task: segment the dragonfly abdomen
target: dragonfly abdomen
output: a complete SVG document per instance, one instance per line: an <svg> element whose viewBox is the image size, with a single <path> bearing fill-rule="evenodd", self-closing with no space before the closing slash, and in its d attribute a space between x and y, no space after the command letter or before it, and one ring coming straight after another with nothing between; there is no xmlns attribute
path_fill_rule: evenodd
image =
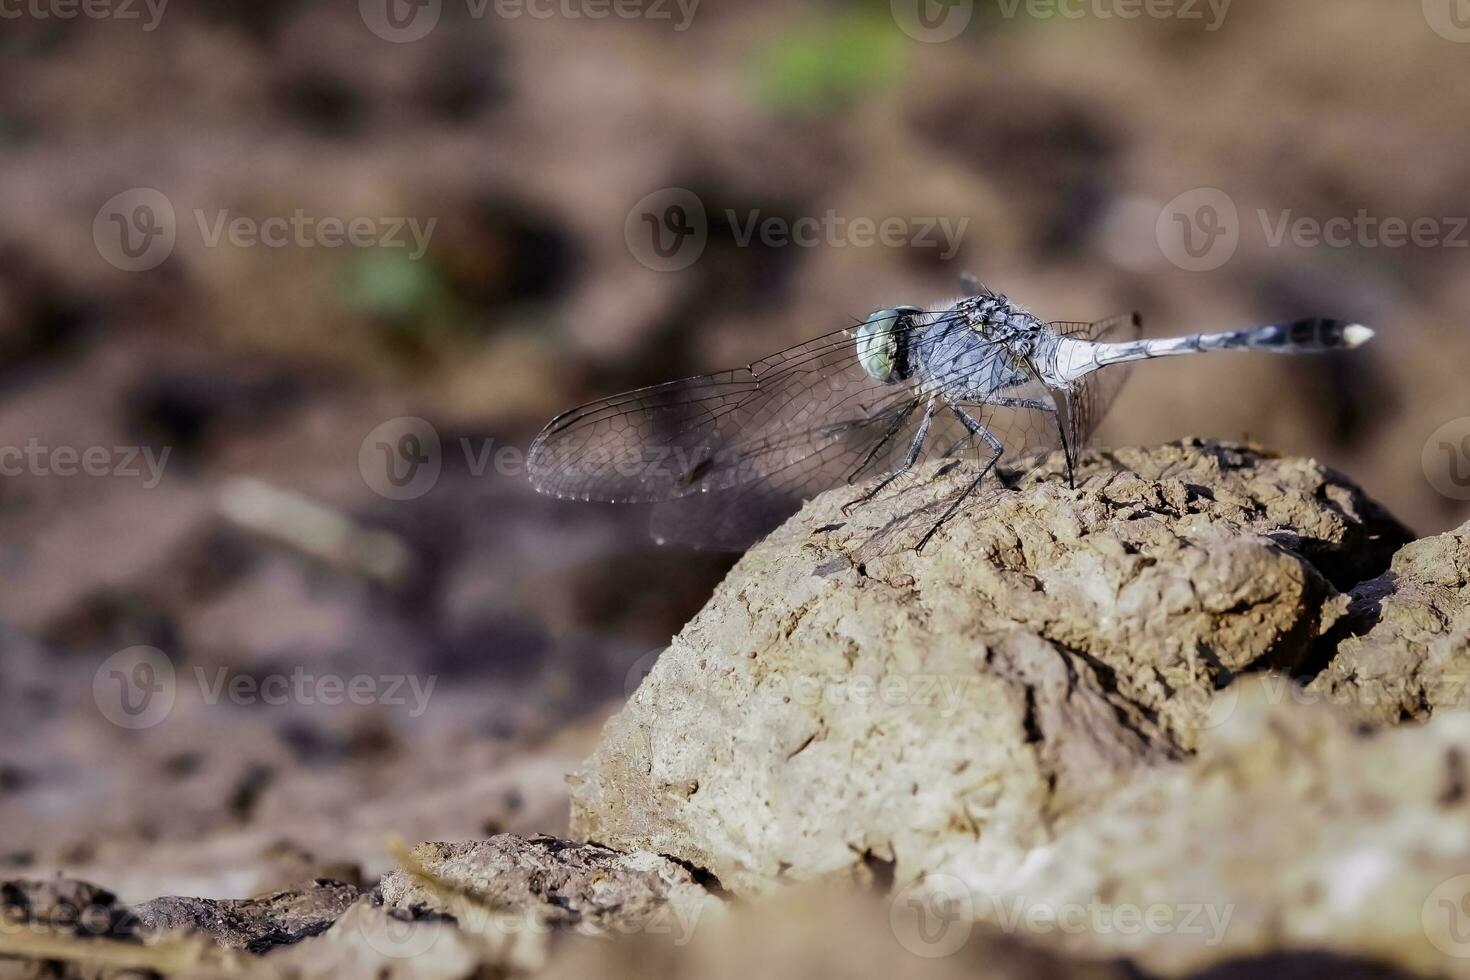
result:
<svg viewBox="0 0 1470 980"><path fill-rule="evenodd" d="M1049 382L1066 384L1108 365L1154 358L1217 351L1239 350L1262 351L1281 354L1305 354L1357 347L1371 339L1375 333L1366 326L1333 319L1316 318L1269 325L1253 329L1189 335L1182 337L1107 344L1062 338L1056 346L1044 372Z"/></svg>

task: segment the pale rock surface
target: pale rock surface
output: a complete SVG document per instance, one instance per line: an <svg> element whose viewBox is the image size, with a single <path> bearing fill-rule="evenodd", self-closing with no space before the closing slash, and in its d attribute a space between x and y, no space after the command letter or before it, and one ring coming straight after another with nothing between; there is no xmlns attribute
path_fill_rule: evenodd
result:
<svg viewBox="0 0 1470 980"><path fill-rule="evenodd" d="M919 886L960 898L968 913L995 924L1032 921L1031 932L1057 950L1089 957L1127 957L1149 972L1178 976L1232 959L1274 953L1330 951L1425 974L1470 976L1470 938L1465 928L1470 899L1470 712L1444 712L1423 726L1368 730L1334 708L1280 696L1285 680L1250 677L1230 689L1221 725L1208 735L1197 758L1145 775L1005 875L983 865L957 862Z"/></svg>
<svg viewBox="0 0 1470 980"><path fill-rule="evenodd" d="M622 850L648 850L706 870L739 896L834 873L905 882L959 859L1003 869L1053 838L1059 827L1141 772L1194 750L1200 732L1214 723L1210 695L1246 670L1297 671L1313 659L1319 634L1339 615L1335 592L1381 572L1407 532L1352 486L1309 460L1274 458L1244 447L1187 442L1084 459L1075 491L1058 479L1059 458L1011 491L970 505L919 554L911 546L925 528L918 491L953 492L969 479L963 470L879 498L848 516L841 509L860 489L841 488L812 501L782 529L746 555L665 653L573 780L573 835Z"/></svg>
<svg viewBox="0 0 1470 980"><path fill-rule="evenodd" d="M1470 527L1470 523L1453 531L1413 542L1395 555L1390 570L1353 590L1344 626L1363 634L1346 638L1337 646L1335 658L1308 688L1308 694L1344 707L1362 721L1391 724L1410 719L1423 720L1438 710L1470 707Z"/></svg>

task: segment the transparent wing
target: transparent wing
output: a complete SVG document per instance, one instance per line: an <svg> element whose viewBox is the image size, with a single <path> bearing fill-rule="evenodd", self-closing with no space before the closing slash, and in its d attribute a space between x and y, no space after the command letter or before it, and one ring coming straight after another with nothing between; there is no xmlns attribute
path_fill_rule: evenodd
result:
<svg viewBox="0 0 1470 980"><path fill-rule="evenodd" d="M722 492L686 495L656 505L651 520L653 536L661 543L727 550L743 550L773 530L800 507L802 502L843 483L865 483L898 470L913 449L928 406L928 399L908 386L879 416L848 426L835 438L825 439L816 451L770 473L760 481L741 483ZM988 458L992 450L969 432L949 406L939 400L914 460Z"/></svg>
<svg viewBox="0 0 1470 980"><path fill-rule="evenodd" d="M821 483L826 486L879 464L905 425L913 424L914 383L886 385L873 380L862 370L850 332L841 330L735 370L667 383L592 402L555 418L533 442L527 464L537 489L557 496L617 502L661 503L709 492L761 486L783 498Z"/></svg>
<svg viewBox="0 0 1470 980"><path fill-rule="evenodd" d="M1126 363L1109 367L1084 377L1072 397L1072 428L1075 446L1079 450L1087 446L1131 374L1133 363ZM1117 316L1091 323L1052 323L1053 328L1065 336L1097 342L1127 342L1139 339L1142 334L1142 319L1138 313Z"/></svg>

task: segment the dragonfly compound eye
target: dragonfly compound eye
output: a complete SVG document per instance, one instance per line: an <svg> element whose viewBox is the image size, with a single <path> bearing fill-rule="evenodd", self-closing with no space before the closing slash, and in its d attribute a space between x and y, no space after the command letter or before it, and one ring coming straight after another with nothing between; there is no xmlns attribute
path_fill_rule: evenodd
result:
<svg viewBox="0 0 1470 980"><path fill-rule="evenodd" d="M919 311L914 306L874 311L857 331L856 344L858 359L865 372L873 379L882 383L892 383L905 379L909 373L907 361L907 337L911 316Z"/></svg>

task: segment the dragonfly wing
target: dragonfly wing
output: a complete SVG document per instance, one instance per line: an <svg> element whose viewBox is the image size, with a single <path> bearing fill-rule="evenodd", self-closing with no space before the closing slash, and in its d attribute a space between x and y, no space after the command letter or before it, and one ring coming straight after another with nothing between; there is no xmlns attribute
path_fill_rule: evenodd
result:
<svg viewBox="0 0 1470 980"><path fill-rule="evenodd" d="M667 383L592 402L555 418L533 442L528 461L532 482L539 490L556 496L605 501L654 503L759 483L802 483L811 480L815 469L839 468L843 461L860 462L863 436L893 423L893 412L915 400L911 384L885 385L871 379L860 367L852 338L842 331L788 350L741 369Z"/></svg>
<svg viewBox="0 0 1470 980"><path fill-rule="evenodd" d="M743 404L760 396L758 383L748 368L665 383L601 399L568 411L550 422L534 440L527 459L531 482L540 491L557 497L625 503L661 501L687 493L696 478L699 461L709 457L733 424L730 418Z"/></svg>
<svg viewBox="0 0 1470 980"><path fill-rule="evenodd" d="M1074 445L1078 450L1087 446L1131 374L1133 364L1125 362L1085 376L1072 393L1072 429ZM1128 342L1140 339L1142 332L1142 321L1139 314L1133 312L1090 323L1052 323L1053 328L1064 336L1095 342Z"/></svg>
<svg viewBox="0 0 1470 980"><path fill-rule="evenodd" d="M881 415L850 426L797 463L769 473L763 480L746 482L717 492L684 496L655 506L651 524L654 536L659 542L722 550L743 550L771 532L809 500L825 490L851 482L854 503L873 481L896 472L915 451L915 464L937 459L988 459L990 452L983 442L971 434L944 400L937 400L922 443L915 445L929 402L919 392L907 389L901 397L887 404ZM927 477L917 474L893 484L893 494L920 489L916 484Z"/></svg>

